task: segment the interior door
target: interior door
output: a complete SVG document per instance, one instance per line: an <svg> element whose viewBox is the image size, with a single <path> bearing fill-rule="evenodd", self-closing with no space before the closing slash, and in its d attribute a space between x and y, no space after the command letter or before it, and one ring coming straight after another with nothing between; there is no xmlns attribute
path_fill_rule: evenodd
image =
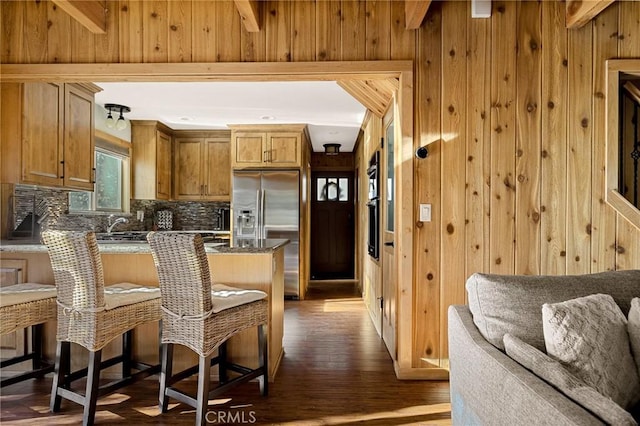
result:
<svg viewBox="0 0 640 426"><path fill-rule="evenodd" d="M352 172L313 172L312 177L311 232L311 279L352 279L354 275L354 243L355 239L354 212L354 189Z"/></svg>
<svg viewBox="0 0 640 426"><path fill-rule="evenodd" d="M381 226L383 246L381 251L382 267L382 295L383 299L382 322L382 337L393 359L397 359L397 346L396 342L397 328L396 313L397 293L396 279L397 275L395 257L395 245L394 241L395 233L395 152L394 146L395 136L395 129L393 121L393 112L391 108L385 119L385 127L382 154L382 183L381 204L383 221Z"/></svg>

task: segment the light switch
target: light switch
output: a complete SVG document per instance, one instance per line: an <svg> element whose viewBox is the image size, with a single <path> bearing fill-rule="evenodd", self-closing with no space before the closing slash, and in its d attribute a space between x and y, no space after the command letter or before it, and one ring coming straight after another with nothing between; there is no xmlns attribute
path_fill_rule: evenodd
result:
<svg viewBox="0 0 640 426"><path fill-rule="evenodd" d="M420 221L423 222L431 222L431 204L420 204Z"/></svg>

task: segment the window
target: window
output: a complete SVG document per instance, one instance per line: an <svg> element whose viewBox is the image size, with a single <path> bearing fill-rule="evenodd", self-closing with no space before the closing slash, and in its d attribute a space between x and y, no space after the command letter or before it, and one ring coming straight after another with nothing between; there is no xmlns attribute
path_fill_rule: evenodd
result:
<svg viewBox="0 0 640 426"><path fill-rule="evenodd" d="M619 188L622 195L637 208L640 208L640 124L639 120L640 108L640 77L632 76L623 73L620 77L620 108L619 112L620 122L619 147L620 166L619 169Z"/></svg>
<svg viewBox="0 0 640 426"><path fill-rule="evenodd" d="M621 215L636 226L640 228L640 208L639 204L640 192L638 177L640 173L640 133L638 120L640 95L640 60L608 60L607 65L607 172L606 176L607 182L606 201Z"/></svg>
<svg viewBox="0 0 640 426"><path fill-rule="evenodd" d="M349 181L347 178L329 177L317 178L317 201L348 201L349 197Z"/></svg>
<svg viewBox="0 0 640 426"><path fill-rule="evenodd" d="M395 203L394 199L395 173L394 165L395 160L394 149L394 125L392 121L386 131L385 150L386 148L386 226L386 230L390 232L394 232L394 207Z"/></svg>
<svg viewBox="0 0 640 426"><path fill-rule="evenodd" d="M73 212L101 211L108 212L128 212L129 206L129 193L127 189L129 184L129 165L128 148L125 152L102 141L96 138L95 163L95 181L94 192L84 191L74 191L69 193L69 210Z"/></svg>

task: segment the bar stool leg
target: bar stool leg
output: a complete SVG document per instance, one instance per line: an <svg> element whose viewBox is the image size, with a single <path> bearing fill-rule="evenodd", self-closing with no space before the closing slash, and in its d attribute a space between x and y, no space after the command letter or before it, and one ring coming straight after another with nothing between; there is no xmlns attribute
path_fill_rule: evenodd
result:
<svg viewBox="0 0 640 426"><path fill-rule="evenodd" d="M42 366L42 330L43 324L37 324L32 326L32 333L31 337L32 343L32 351L33 355L32 362L32 370L39 370ZM42 377L42 375L39 376Z"/></svg>
<svg viewBox="0 0 640 426"><path fill-rule="evenodd" d="M211 381L210 376L211 363L212 353L211 355L205 357L201 356L199 358L198 386L197 395L196 420L196 426L207 425L206 416L208 407L209 391Z"/></svg>
<svg viewBox="0 0 640 426"><path fill-rule="evenodd" d="M173 343L162 344L162 351L160 379L159 400L159 407L162 413L167 413L169 398L166 394L167 384L172 375L173 349Z"/></svg>
<svg viewBox="0 0 640 426"><path fill-rule="evenodd" d="M132 368L132 351L133 335L133 331L129 330L122 335L122 353L123 357L122 368L122 374L123 378L130 377Z"/></svg>
<svg viewBox="0 0 640 426"><path fill-rule="evenodd" d="M227 340L219 346L218 350L219 362L218 366L219 370L219 383L222 384L226 383L228 381L227 364Z"/></svg>
<svg viewBox="0 0 640 426"><path fill-rule="evenodd" d="M58 389L61 388L66 387L66 381L70 368L70 342L66 342L58 341L57 343L54 375L53 379L50 403L50 411L54 413L60 411L61 400L61 396L58 395Z"/></svg>
<svg viewBox="0 0 640 426"><path fill-rule="evenodd" d="M95 352L89 351L89 366L87 374L87 378L84 404L83 421L83 426L93 425L97 403L99 383L101 358L102 349Z"/></svg>
<svg viewBox="0 0 640 426"><path fill-rule="evenodd" d="M268 396L269 379L268 381L269 375L268 352L268 342L266 328L266 324L258 325L258 338L260 366L263 370L263 375L259 377L260 391L262 396Z"/></svg>

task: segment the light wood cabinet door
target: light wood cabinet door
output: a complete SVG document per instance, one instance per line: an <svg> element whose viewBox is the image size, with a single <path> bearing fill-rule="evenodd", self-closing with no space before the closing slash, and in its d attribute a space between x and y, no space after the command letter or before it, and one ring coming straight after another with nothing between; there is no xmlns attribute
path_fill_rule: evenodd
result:
<svg viewBox="0 0 640 426"><path fill-rule="evenodd" d="M201 177L202 138L175 138L175 157L174 161L175 167L175 187L174 198L180 200L199 200L203 194L203 185Z"/></svg>
<svg viewBox="0 0 640 426"><path fill-rule="evenodd" d="M267 133L267 147L268 153L267 155L268 165L273 167L288 166L300 166L301 140L300 132L280 132L278 133Z"/></svg>
<svg viewBox="0 0 640 426"><path fill-rule="evenodd" d="M22 172L21 181L25 183L50 186L61 186L63 151L64 85L55 83L33 83L23 85L22 138Z"/></svg>
<svg viewBox="0 0 640 426"><path fill-rule="evenodd" d="M205 198L211 200L224 200L229 199L230 195L231 164L230 159L230 143L228 138L206 138L203 142L204 155L202 157L204 162L201 168L203 176L204 192Z"/></svg>
<svg viewBox="0 0 640 426"><path fill-rule="evenodd" d="M2 106L0 138L6 143L1 144L0 168L3 183L19 183L93 191L95 175L94 170L94 93L100 88L90 83L73 84L57 83L3 83L0 97Z"/></svg>
<svg viewBox="0 0 640 426"><path fill-rule="evenodd" d="M267 134L263 132L235 132L233 138L233 154L234 152L233 164L242 167L254 167L264 165L268 155L266 143Z"/></svg>
<svg viewBox="0 0 640 426"><path fill-rule="evenodd" d="M94 163L94 95L66 83L65 88L64 134L63 187L84 190L93 191L95 174Z"/></svg>
<svg viewBox="0 0 640 426"><path fill-rule="evenodd" d="M149 199L170 200L172 193L172 136L169 130L156 121L138 120L131 120L132 162L132 187L133 191L132 198L139 199Z"/></svg>
<svg viewBox="0 0 640 426"><path fill-rule="evenodd" d="M168 200L171 199L171 169L172 171L171 162L172 158L171 157L171 137L162 131L156 130L156 162L157 160L156 167L157 186L156 199Z"/></svg>
<svg viewBox="0 0 640 426"><path fill-rule="evenodd" d="M188 137L175 139L175 177L174 198L181 200L197 200L224 201L230 198L230 175L231 171L230 164L230 141L228 135L219 137Z"/></svg>

